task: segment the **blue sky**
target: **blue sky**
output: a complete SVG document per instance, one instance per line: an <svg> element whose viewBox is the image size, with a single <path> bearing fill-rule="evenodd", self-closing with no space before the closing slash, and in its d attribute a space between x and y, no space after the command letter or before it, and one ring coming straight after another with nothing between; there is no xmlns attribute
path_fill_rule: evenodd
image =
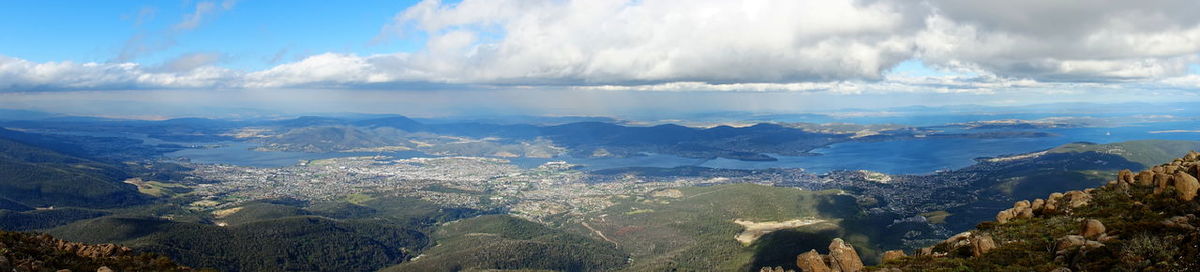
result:
<svg viewBox="0 0 1200 272"><path fill-rule="evenodd" d="M175 34L167 34L189 14L195 13L197 1L16 1L5 3L6 8L0 9L0 54L38 62L63 61L88 62L108 62L116 60L129 39L142 35L150 44L169 38L175 39L175 45L143 54L127 61L150 64L162 63L180 55L199 52L218 53L225 56L220 63L224 67L246 70L259 70L284 62L296 61L308 56L328 52L350 52L367 55L417 50L424 42L422 36L417 35L375 43L371 42L396 13L417 2L372 0L356 1L236 1L232 8L206 16L198 27Z"/></svg>
<svg viewBox="0 0 1200 272"><path fill-rule="evenodd" d="M549 0L377 1L192 0L188 1L16 1L0 3L0 98L0 107L57 110L104 102L145 104L172 98L166 94L224 99L230 103L292 109L312 105L283 104L277 95L303 91L345 101L323 101L352 111L371 101L347 102L360 95L414 100L429 112L440 108L509 108L513 111L567 114L591 101L571 101L572 97L605 97L606 104L642 95L620 93L659 92L681 106L701 97L738 97L743 104L770 105L771 111L804 111L822 107L884 107L890 104L864 101L863 97L889 97L897 106L963 104L1013 105L1057 102L1200 101L1200 37L1200 0L1167 0L1137 5L1118 0L1100 0L1087 6L1041 0L931 0L917 7L904 0ZM785 93L797 101L819 96L823 104L789 107L771 101L774 93ZM701 110L754 109L751 105L714 105L709 98ZM492 99L456 102L444 98L485 94ZM77 98L77 102L62 104L45 101ZM629 102L649 108L661 106ZM404 93L380 96L375 92Z"/></svg>

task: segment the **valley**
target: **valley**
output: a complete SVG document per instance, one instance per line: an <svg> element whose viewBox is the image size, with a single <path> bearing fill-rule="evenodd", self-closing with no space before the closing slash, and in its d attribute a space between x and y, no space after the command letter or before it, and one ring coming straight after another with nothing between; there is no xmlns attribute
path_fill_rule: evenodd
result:
<svg viewBox="0 0 1200 272"><path fill-rule="evenodd" d="M51 121L6 132L13 146L7 152L14 163L94 163L92 170L114 169L99 181L134 197L139 202L112 208L79 205L74 194L52 202L6 197L0 216L5 230L39 230L73 241L124 244L139 250L163 253L186 265L233 271L327 269L413 271L469 269L625 270L747 270L793 263L792 257L836 237L854 244L867 263L878 263L883 249L923 247L974 226L1004 208L1003 203L1056 191L1093 187L1119 169L1138 169L1200 146L1200 142L1159 140L1093 144L1080 142L1013 153L1014 146L1029 147L1077 139L1079 126L1022 125L1054 132L965 134L950 130L910 129L898 126L876 127L896 130L865 133L853 126L767 126L696 128L658 126L605 137L639 137L648 133L668 133L640 140L585 137L566 128L621 127L591 124L546 126L496 125L429 125L395 119L361 121L308 118L261 122L204 121L211 130L185 138L204 142L176 142L181 136L133 136L156 127L169 132L176 122L140 123L138 128L95 127L106 133L85 132L42 138L38 133L61 132ZM867 154L905 155L886 150L928 144L932 153L956 152L944 160L921 160L929 165L891 172L878 170L905 164L902 157L872 157ZM110 153L98 157L84 151L115 142L102 137L125 140L126 150L154 150L145 146L171 146L151 153ZM791 140L805 153L755 153L759 145L786 145ZM19 154L60 152L46 147L91 157L47 160ZM1008 129L1013 122L970 124L968 130ZM718 143L736 153L694 153ZM704 147L681 149L657 143L685 143L687 138ZM261 156L277 162L262 164L243 158ZM217 160L191 160L207 152ZM335 257L327 261L313 261L316 256ZM747 156L769 156L772 160L757 160Z"/></svg>

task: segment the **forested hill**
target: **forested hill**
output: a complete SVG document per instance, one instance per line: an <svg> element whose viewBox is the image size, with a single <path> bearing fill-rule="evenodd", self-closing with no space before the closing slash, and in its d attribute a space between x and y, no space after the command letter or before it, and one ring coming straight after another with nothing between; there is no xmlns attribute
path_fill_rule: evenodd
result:
<svg viewBox="0 0 1200 272"><path fill-rule="evenodd" d="M63 241L44 234L10 232L0 231L0 271L60 271L64 269L71 271L193 271L193 269L178 265L169 259L158 255L145 253L139 254L128 248L109 244L93 245Z"/></svg>
<svg viewBox="0 0 1200 272"><path fill-rule="evenodd" d="M115 207L145 202L147 197L138 193L135 186L121 183L128 175L119 165L69 155L43 147L33 145L6 137L8 134L0 135L0 208L18 210L34 207L61 206L72 206L98 208Z"/></svg>

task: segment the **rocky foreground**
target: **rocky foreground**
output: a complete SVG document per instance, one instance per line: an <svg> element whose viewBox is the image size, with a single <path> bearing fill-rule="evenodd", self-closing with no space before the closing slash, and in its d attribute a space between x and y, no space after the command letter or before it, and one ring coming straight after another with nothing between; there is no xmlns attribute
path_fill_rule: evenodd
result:
<svg viewBox="0 0 1200 272"><path fill-rule="evenodd" d="M0 231L0 272L75 271L117 272L124 271L193 271L192 269L178 265L167 258L152 254L137 254L130 248L109 244L92 245L59 240L45 234L38 234Z"/></svg>
<svg viewBox="0 0 1200 272"><path fill-rule="evenodd" d="M1047 198L1016 202L1011 208L998 213L995 221L980 223L975 230L958 234L932 246L909 253L898 250L884 252L882 265L874 267L864 267L853 247L838 239L833 240L826 256L814 250L797 256L797 266L803 271L817 272L836 271L1026 271L1200 271L1200 219L1196 215L1200 210L1197 196L1200 185L1196 177L1200 176L1200 153L1192 152L1184 157L1139 173L1124 170L1119 172L1115 180L1100 188L1051 194ZM777 268L762 268L762 271L785 271Z"/></svg>

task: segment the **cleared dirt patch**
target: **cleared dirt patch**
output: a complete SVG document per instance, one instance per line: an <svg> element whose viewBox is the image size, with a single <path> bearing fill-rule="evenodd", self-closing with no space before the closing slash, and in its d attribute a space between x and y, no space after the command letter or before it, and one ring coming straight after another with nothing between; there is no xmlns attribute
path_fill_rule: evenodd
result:
<svg viewBox="0 0 1200 272"><path fill-rule="evenodd" d="M735 236L736 240L747 246L760 237L768 233L778 230L795 228L825 222L826 220L810 218L805 219L797 219L779 222L775 221L756 222L737 219L733 222L744 227L743 231Z"/></svg>

